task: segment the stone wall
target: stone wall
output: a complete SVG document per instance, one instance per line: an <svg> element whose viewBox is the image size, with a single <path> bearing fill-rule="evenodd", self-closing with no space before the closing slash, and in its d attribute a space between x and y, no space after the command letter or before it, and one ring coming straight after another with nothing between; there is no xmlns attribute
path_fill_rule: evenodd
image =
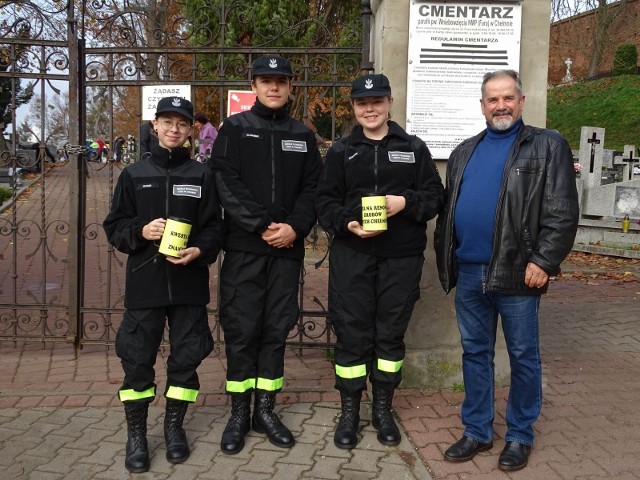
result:
<svg viewBox="0 0 640 480"><path fill-rule="evenodd" d="M570 58L572 62L571 71L574 80L579 80L587 77L593 44L595 20L595 12L592 11L552 24L550 29L548 80L550 84L557 84L562 82L566 72L565 58ZM629 43L635 44L640 49L640 0L629 0L624 13L615 19L609 29L609 41L605 50L598 72L604 74L611 72L616 46Z"/></svg>

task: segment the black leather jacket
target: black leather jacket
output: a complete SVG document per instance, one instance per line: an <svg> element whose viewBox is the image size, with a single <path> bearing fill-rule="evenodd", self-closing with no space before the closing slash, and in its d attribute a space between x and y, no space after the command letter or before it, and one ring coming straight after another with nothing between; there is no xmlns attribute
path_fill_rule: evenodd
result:
<svg viewBox="0 0 640 480"><path fill-rule="evenodd" d="M548 275L557 275L560 270L560 265L573 246L579 220L579 206L571 150L565 139L554 131L523 125L505 167L495 218L493 249L486 284L487 291L514 294L535 295L547 292L548 283L544 288L530 288L523 282L527 264L531 262L542 268ZM461 143L452 153L448 162L446 185L447 202L437 221L434 243L440 280L446 293L456 286L457 267L455 258L456 238L454 228L454 214L462 177L466 166L476 147L485 135L485 131Z"/></svg>

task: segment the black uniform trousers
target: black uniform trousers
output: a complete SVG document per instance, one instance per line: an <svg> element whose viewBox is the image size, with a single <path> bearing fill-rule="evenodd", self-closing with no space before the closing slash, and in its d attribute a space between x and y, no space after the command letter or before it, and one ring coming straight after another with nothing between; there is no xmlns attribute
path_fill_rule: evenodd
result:
<svg viewBox="0 0 640 480"><path fill-rule="evenodd" d="M404 336L416 302L420 295L419 285L424 261L424 255L390 258L366 254L354 250L334 240L330 253L329 297L329 317L336 331L335 362L336 383L334 387L343 393L356 396L366 389L367 375L375 383L386 389L394 389L400 384L402 377L401 369L405 354Z"/></svg>
<svg viewBox="0 0 640 480"><path fill-rule="evenodd" d="M285 343L289 332L296 323L299 315L298 292L302 260L260 255L245 252L227 251L221 268L220 287L220 321L223 328L227 359L227 374L226 391L231 394L239 394L256 389L271 392L280 391L283 385Z"/></svg>
<svg viewBox="0 0 640 480"><path fill-rule="evenodd" d="M167 378L165 393L167 397L191 402L195 401L200 385L196 369L213 349L213 339L208 323L206 305L177 305L144 309L126 309L123 321L117 333L115 345L116 353L120 359L125 375L119 394L121 401L150 401L154 399L156 389L154 368L159 347L162 341L166 319L169 331L170 354L167 360Z"/></svg>

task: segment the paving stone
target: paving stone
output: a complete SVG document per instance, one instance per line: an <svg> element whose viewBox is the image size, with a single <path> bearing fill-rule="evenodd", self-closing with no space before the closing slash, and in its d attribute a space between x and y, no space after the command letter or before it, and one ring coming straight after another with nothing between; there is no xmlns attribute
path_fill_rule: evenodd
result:
<svg viewBox="0 0 640 480"><path fill-rule="evenodd" d="M333 435L335 430L334 426L313 425L306 422L302 426L302 431L300 435L296 440L300 443L310 443L310 444L323 446L325 441L329 441L333 442Z"/></svg>
<svg viewBox="0 0 640 480"><path fill-rule="evenodd" d="M311 467L306 465L282 464L278 463L276 470L272 478L280 480L297 480L303 477L306 472L310 471Z"/></svg>
<svg viewBox="0 0 640 480"><path fill-rule="evenodd" d="M62 447L57 451L57 455L54 458L47 462L42 464L39 468L39 470L56 473L69 474L74 468L74 464L79 460L88 456L89 454L87 450L80 450L72 448Z"/></svg>
<svg viewBox="0 0 640 480"><path fill-rule="evenodd" d="M317 458L316 453L323 445L317 445L300 443L296 443L296 445L285 455L278 460L277 465L281 468L280 464L301 465L313 465Z"/></svg>
<svg viewBox="0 0 640 480"><path fill-rule="evenodd" d="M353 455L348 463L342 465L342 470L354 470L364 472L368 472L379 473L379 468L376 464L380 457L380 453L373 451L365 451L358 449L352 450Z"/></svg>
<svg viewBox="0 0 640 480"><path fill-rule="evenodd" d="M28 475L29 480L60 480L65 478L65 475L48 472L34 471ZM26 477L20 477L23 478L28 478Z"/></svg>
<svg viewBox="0 0 640 480"><path fill-rule="evenodd" d="M340 468L349 460L342 458L321 456L319 460L315 464L312 469L304 474L303 478L333 479L338 480L342 478L339 472Z"/></svg>
<svg viewBox="0 0 640 480"><path fill-rule="evenodd" d="M245 455L245 458L240 458L240 454L234 455L227 455L220 452L213 457L213 471L224 471L229 479L231 474L232 475L241 467L248 464L251 460L251 455Z"/></svg>

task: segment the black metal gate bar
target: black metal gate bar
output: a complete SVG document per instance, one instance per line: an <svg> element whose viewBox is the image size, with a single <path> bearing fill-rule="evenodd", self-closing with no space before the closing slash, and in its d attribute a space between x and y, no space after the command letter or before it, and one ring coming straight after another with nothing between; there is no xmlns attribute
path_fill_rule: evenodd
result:
<svg viewBox="0 0 640 480"><path fill-rule="evenodd" d="M113 151L103 164L87 153L87 104L102 95L109 124L103 131L113 141L123 130L120 113L113 110L121 95L139 95L135 120L139 127L142 86L190 84L194 97L205 92L220 120L225 114L226 90L250 87L249 65L256 56L275 51L292 59L297 72L294 107L303 122L312 117L312 109L323 97L332 98L331 140L338 134L335 111L338 99L359 71L372 69L369 52L370 1L351 0L361 6L362 31L353 32L354 40L348 48L329 44L277 46L279 36L296 35L300 25L279 25L280 31L252 32L261 40L254 45L228 45L228 24L234 14L246 12L253 2L246 0L208 0L209 14L219 19L217 34L201 36L200 44L193 42L207 25L188 24L178 15L171 27L154 21L166 17L169 8L179 8L183 1L167 2L161 12L154 3L132 2L125 11L107 11L107 3L69 0L65 2L46 0L26 4L19 1L2 2L0 14L0 81L7 79L11 95L12 141L0 143L0 168L15 169L30 167L31 160L41 165L24 180L32 185L24 194L16 181L11 188L14 205L0 215L0 258L8 273L0 274L0 341L70 342L79 348L86 344L112 345L122 310L125 257L108 246L101 228L118 174L126 165L113 161ZM300 318L289 339L290 346L330 348L334 334L326 320L325 301L306 295L310 270L302 272L300 290ZM68 135L64 156L54 166L46 160L47 144L45 120L53 81L63 81L69 86ZM38 152L36 157L23 151L17 138L18 83L41 82L31 87L40 94ZM209 310L215 340L223 341L217 318L217 298ZM321 239L325 248L329 241L315 230L308 240L313 246ZM218 264L211 267L212 287L217 292Z"/></svg>

